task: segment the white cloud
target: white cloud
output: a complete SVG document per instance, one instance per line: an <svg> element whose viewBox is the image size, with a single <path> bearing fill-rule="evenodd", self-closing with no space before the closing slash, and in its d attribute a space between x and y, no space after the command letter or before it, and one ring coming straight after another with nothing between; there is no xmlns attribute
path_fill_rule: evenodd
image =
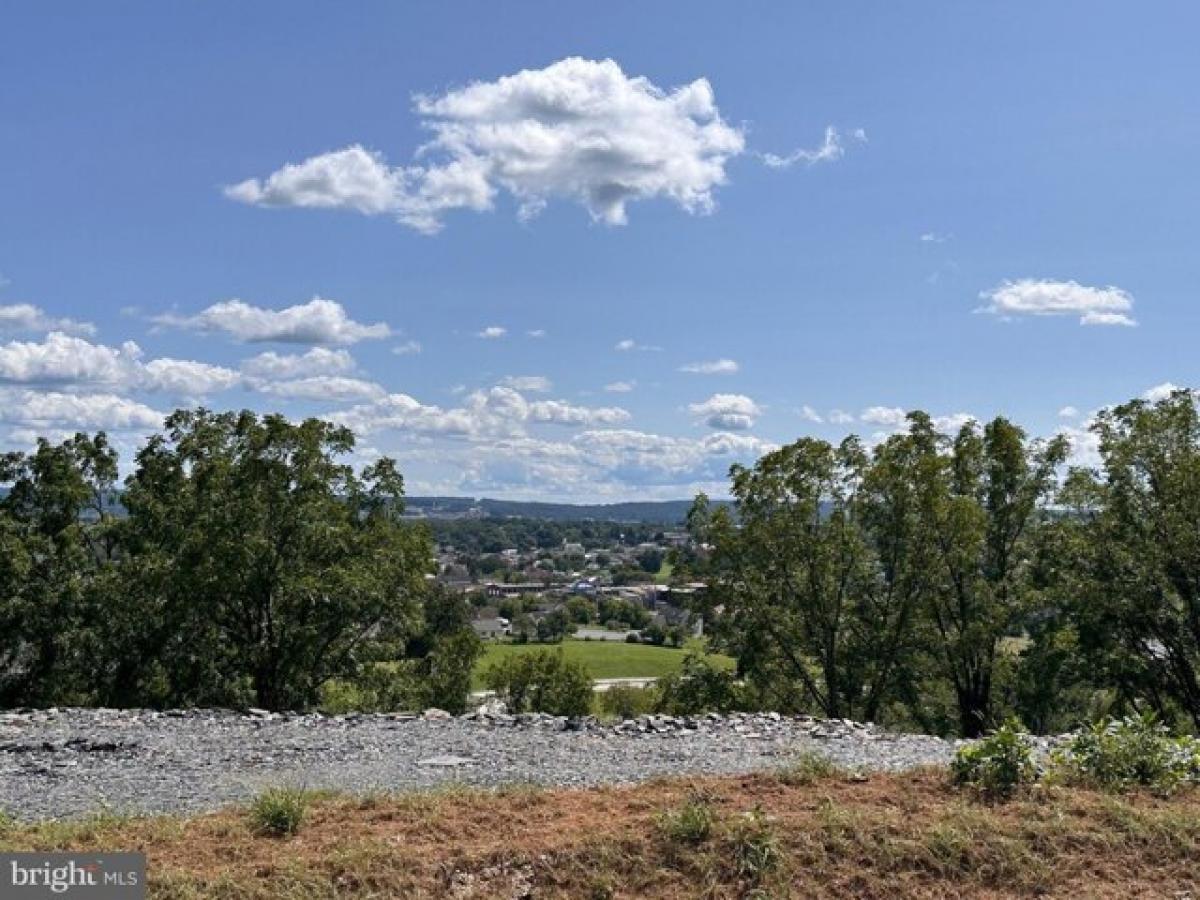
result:
<svg viewBox="0 0 1200 900"><path fill-rule="evenodd" d="M498 339L504 337L507 333L507 329L501 326L493 325L484 328L480 331L476 333L476 336L483 339Z"/></svg>
<svg viewBox="0 0 1200 900"><path fill-rule="evenodd" d="M594 500L600 496L613 499L686 496L702 489L714 494L726 491L728 467L733 462L751 463L763 453L776 449L775 445L754 437L721 432L698 438L672 437L625 429L586 430L567 441L547 441L530 438L516 438L469 445L456 460L456 467L462 474L450 489L474 494L498 492L543 495L546 484L554 485L554 496Z"/></svg>
<svg viewBox="0 0 1200 900"><path fill-rule="evenodd" d="M989 304L979 310L1007 318L1021 316L1079 316L1080 324L1133 326L1137 324L1131 315L1134 299L1126 291L1112 286L1101 288L1085 286L1073 281L1023 279L1016 281L1007 281L979 296Z"/></svg>
<svg viewBox="0 0 1200 900"><path fill-rule="evenodd" d="M243 379L239 373L226 368L195 361L163 358L141 363L142 352L136 343L126 342L119 348L110 347L58 332L52 332L41 342L10 342L0 347L0 382L70 386L98 386L169 393L181 398L194 398L235 386Z"/></svg>
<svg viewBox="0 0 1200 900"><path fill-rule="evenodd" d="M0 347L0 381L23 383L93 383L119 385L128 383L134 375L141 352L137 344L128 341L118 349L92 343L84 339L52 331L42 342L12 341Z"/></svg>
<svg viewBox="0 0 1200 900"><path fill-rule="evenodd" d="M812 150L800 148L785 156L768 153L762 155L762 159L769 168L787 168L799 163L809 166L824 162L831 162L841 159L845 154L845 148L840 132L833 126L827 126L821 146ZM852 130L851 137L856 141L865 143L867 139L865 131L861 128Z"/></svg>
<svg viewBox="0 0 1200 900"><path fill-rule="evenodd" d="M920 241L924 243L931 243L940 244L945 243L951 239L952 235L935 232L925 232L920 235Z"/></svg>
<svg viewBox="0 0 1200 900"><path fill-rule="evenodd" d="M824 418L811 406L807 405L803 405L797 412L802 419L817 424L823 424Z"/></svg>
<svg viewBox="0 0 1200 900"><path fill-rule="evenodd" d="M855 423L855 419L852 414L840 409L834 409L830 411L828 418L830 423L840 425Z"/></svg>
<svg viewBox="0 0 1200 900"><path fill-rule="evenodd" d="M302 163L286 165L264 180L250 179L224 189L227 196L241 202L266 206L289 206L354 210L366 214L379 214L394 211L401 202L406 190L406 178L403 170L392 170L380 154L368 151L359 145L352 145L344 149L309 158Z"/></svg>
<svg viewBox="0 0 1200 900"><path fill-rule="evenodd" d="M263 393L287 399L299 399L333 401L357 401L370 400L384 397L388 393L380 385L363 379L334 375L320 375L303 378L256 384L257 389Z"/></svg>
<svg viewBox="0 0 1200 900"><path fill-rule="evenodd" d="M150 429L160 427L165 415L143 404L111 393L78 394L50 391L0 389L0 421L24 426L41 435L51 429Z"/></svg>
<svg viewBox="0 0 1200 900"><path fill-rule="evenodd" d="M500 383L517 391L542 393L552 390L552 382L546 376L506 376Z"/></svg>
<svg viewBox="0 0 1200 900"><path fill-rule="evenodd" d="M286 166L264 179L249 179L225 189L231 199L259 205L345 209L367 214L390 213L406 224L427 234L439 230L444 214L453 209L490 210L500 190L517 200L522 219L536 215L552 198L579 201L596 221L623 225L629 202L664 196L690 212L708 212L714 207L713 190L726 181L725 163L745 150L743 134L722 120L709 82L702 78L672 90L664 90L642 77L628 77L614 61L567 58L539 70L525 70L492 82L476 82L438 97L418 96L414 106L433 138L418 151L418 164L392 168L380 154L355 145Z"/></svg>
<svg viewBox="0 0 1200 900"><path fill-rule="evenodd" d="M144 390L165 392L182 398L197 398L234 387L242 381L242 375L230 369L197 361L160 358L152 360L141 367L141 376L136 385Z"/></svg>
<svg viewBox="0 0 1200 900"><path fill-rule="evenodd" d="M390 394L374 402L332 414L331 418L349 426L361 435L383 430L397 430L420 434L445 434L477 439L524 436L529 425L593 426L621 424L629 419L629 412L617 407L586 407L574 405L562 400L528 400L512 387L498 385L491 388L472 392L463 399L461 407L446 409L433 405L423 404L406 394Z"/></svg>
<svg viewBox="0 0 1200 900"><path fill-rule="evenodd" d="M0 305L0 332L46 332L53 331L91 335L95 334L95 326L90 323L77 321L67 318L56 318L49 316L41 309L31 304L16 304L14 305Z"/></svg>
<svg viewBox="0 0 1200 900"><path fill-rule="evenodd" d="M932 417L932 421L935 428L943 433L952 434L956 433L969 423L973 423L978 421L974 415L967 413L961 412Z"/></svg>
<svg viewBox="0 0 1200 900"><path fill-rule="evenodd" d="M526 332L527 336L531 338L538 339L546 337L547 333L545 329L538 328L540 329L533 329Z"/></svg>
<svg viewBox="0 0 1200 900"><path fill-rule="evenodd" d="M266 351L244 361L241 366L243 372L251 376L278 379L288 379L320 375L344 374L355 370L354 359L347 350L332 350L322 347L315 347L302 354L279 354L273 351Z"/></svg>
<svg viewBox="0 0 1200 900"><path fill-rule="evenodd" d="M722 358L717 360L688 363L680 367L681 372L700 374L724 374L735 373L739 371L739 364L732 359Z"/></svg>
<svg viewBox="0 0 1200 900"><path fill-rule="evenodd" d="M1068 418L1066 419L1077 418L1079 415L1079 411L1075 406L1068 405L1059 409L1057 415L1062 418Z"/></svg>
<svg viewBox="0 0 1200 900"><path fill-rule="evenodd" d="M657 352L662 350L661 346L640 344L633 339L627 338L619 341L614 345L614 349L620 352L640 351Z"/></svg>
<svg viewBox="0 0 1200 900"><path fill-rule="evenodd" d="M157 324L205 332L221 332L241 342L273 342L324 345L349 345L365 339L381 339L391 335L391 330L385 322L368 325L351 320L341 303L315 296L310 302L276 310L257 307L236 299L215 303L195 316L161 315L154 318Z"/></svg>
<svg viewBox="0 0 1200 900"><path fill-rule="evenodd" d="M1143 392L1142 398L1151 402L1158 402L1169 398L1173 393L1182 389L1181 387L1171 382L1165 382L1152 387Z"/></svg>
<svg viewBox="0 0 1200 900"><path fill-rule="evenodd" d="M872 406L863 410L860 416L861 422L891 428L903 427L906 420L906 412L903 408L897 407Z"/></svg>
<svg viewBox="0 0 1200 900"><path fill-rule="evenodd" d="M717 393L700 403L689 404L688 411L693 415L702 420L711 428L725 430L744 430L753 427L756 420L763 412L762 408L749 397L741 394L721 394Z"/></svg>
<svg viewBox="0 0 1200 900"><path fill-rule="evenodd" d="M628 393L633 391L636 386L636 381L631 380L627 381L618 381L610 383L604 386L604 391L612 393Z"/></svg>
<svg viewBox="0 0 1200 900"><path fill-rule="evenodd" d="M392 348L392 353L396 355L417 355L421 353L423 349L421 343L415 340L409 340Z"/></svg>

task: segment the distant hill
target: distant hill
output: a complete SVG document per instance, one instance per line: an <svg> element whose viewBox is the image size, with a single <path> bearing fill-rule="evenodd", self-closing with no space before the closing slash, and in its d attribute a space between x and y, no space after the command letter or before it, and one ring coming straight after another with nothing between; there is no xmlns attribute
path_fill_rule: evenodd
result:
<svg viewBox="0 0 1200 900"><path fill-rule="evenodd" d="M405 501L407 513L421 516L450 518L469 517L529 518L556 521L570 521L589 520L674 525L683 523L692 504L692 500L644 501L604 504L575 504L447 497L408 497ZM714 505L722 505L728 501L713 501Z"/></svg>
<svg viewBox="0 0 1200 900"><path fill-rule="evenodd" d="M408 516L431 518L524 518L554 521L576 521L587 520L652 524L672 526L682 524L692 504L691 500L646 501L605 504L576 504L541 502L512 501L483 498L436 496L414 496L404 498ZM114 514L121 516L125 511L117 498L111 507ZM728 501L714 500L712 506L728 505ZM0 486L0 499L8 493L8 488Z"/></svg>

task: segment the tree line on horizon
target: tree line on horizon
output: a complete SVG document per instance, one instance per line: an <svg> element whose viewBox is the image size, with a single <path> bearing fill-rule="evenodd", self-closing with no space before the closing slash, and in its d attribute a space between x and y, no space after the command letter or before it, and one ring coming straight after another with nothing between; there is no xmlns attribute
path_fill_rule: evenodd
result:
<svg viewBox="0 0 1200 900"><path fill-rule="evenodd" d="M1178 726L1200 729L1200 421L1195 392L1182 390L1159 402L1136 400L1099 412L1090 428L1098 441L1099 467L1067 467L1068 443L1062 436L1036 441L1004 417L941 434L926 413L910 413L906 428L869 450L853 435L837 445L806 437L731 472L732 509L712 509L701 494L689 515L689 528L706 549L681 555L680 566L709 582L706 627L717 646L735 656L753 704L783 710L870 720L973 738L1014 714L1036 732L1060 732L1113 713L1149 711Z"/></svg>
<svg viewBox="0 0 1200 900"><path fill-rule="evenodd" d="M698 603L712 647L737 658L739 704L863 720L945 734L977 735L1014 714L1037 732L1060 731L1110 713L1151 710L1169 722L1200 728L1200 416L1194 392L1180 391L1159 402L1137 400L1100 412L1093 423L1101 463L1094 469L1068 468L1065 439L1035 440L1003 417L942 434L925 413L911 413L906 428L870 448L853 436L837 444L806 437L731 471L731 506L696 499L687 523L697 541L677 554L675 578L709 583ZM327 422L198 409L176 411L138 451L120 493L125 515L112 515L119 460L103 432L0 457L0 565L0 706L99 705L313 708L331 682L366 686L378 706L465 706L478 646L465 600L430 583L432 543L427 527L403 520L403 478L387 457L357 470L344 462L355 446L352 432Z"/></svg>

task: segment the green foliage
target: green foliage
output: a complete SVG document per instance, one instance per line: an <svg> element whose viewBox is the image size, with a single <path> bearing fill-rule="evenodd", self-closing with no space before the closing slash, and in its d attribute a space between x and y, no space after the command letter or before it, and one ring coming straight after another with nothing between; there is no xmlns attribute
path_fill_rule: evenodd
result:
<svg viewBox="0 0 1200 900"><path fill-rule="evenodd" d="M1099 722L1075 736L1067 746L1055 754L1054 763L1060 775L1069 781L1112 790L1126 790L1133 787L1146 787L1166 794L1189 784L1200 782L1200 741L1190 736L1174 737L1151 713Z"/></svg>
<svg viewBox="0 0 1200 900"><path fill-rule="evenodd" d="M781 868L783 863L783 850L775 824L757 807L734 819L728 829L727 839L737 875L755 885L760 884L769 876Z"/></svg>
<svg viewBox="0 0 1200 900"><path fill-rule="evenodd" d="M839 772L836 764L826 755L811 751L800 751L791 756L786 763L775 771L775 776L781 783L791 786L806 786L830 777Z"/></svg>
<svg viewBox="0 0 1200 900"><path fill-rule="evenodd" d="M600 714L607 717L618 719L630 719L655 712L659 708L661 694L657 686L637 687L626 685L615 685L606 690L596 694L595 704Z"/></svg>
<svg viewBox="0 0 1200 900"><path fill-rule="evenodd" d="M1032 756L1032 749L1027 735L1017 722L1009 721L989 735L971 744L961 747L956 753L951 765L952 776L957 784L975 787L988 797L1000 799L1009 797L1020 787L1036 780L1038 772Z"/></svg>
<svg viewBox="0 0 1200 900"><path fill-rule="evenodd" d="M590 712L592 701L592 677L586 667L577 661L566 659L561 651L540 650L534 652L509 656L486 670L484 678L487 687L496 692L513 713L540 712L566 716L583 716Z"/></svg>
<svg viewBox="0 0 1200 900"><path fill-rule="evenodd" d="M703 794L693 793L677 808L663 812L658 818L658 827L665 838L673 844L697 845L707 841L712 834L718 817L710 799Z"/></svg>
<svg viewBox="0 0 1200 900"><path fill-rule="evenodd" d="M680 671L666 675L658 683L658 711L669 715L693 715L708 712L729 712L749 707L745 692L738 683L735 673L719 666L701 652L690 650L686 654Z"/></svg>
<svg viewBox="0 0 1200 900"><path fill-rule="evenodd" d="M291 788L271 788L261 793L253 800L248 813L251 829L258 834L279 837L285 837L295 835L300 831L309 803L308 795L302 790Z"/></svg>

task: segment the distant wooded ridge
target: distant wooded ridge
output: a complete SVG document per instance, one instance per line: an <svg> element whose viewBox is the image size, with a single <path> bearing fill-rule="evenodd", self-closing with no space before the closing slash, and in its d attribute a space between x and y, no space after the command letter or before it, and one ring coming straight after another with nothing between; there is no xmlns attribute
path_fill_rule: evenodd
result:
<svg viewBox="0 0 1200 900"><path fill-rule="evenodd" d="M458 518L476 515L484 517L523 518L562 521L592 520L667 525L682 525L693 501L689 499L658 501L625 502L608 504L581 504L502 500L485 498L438 496L411 496L403 498L407 515L432 518ZM124 511L119 503L119 492L112 505L113 514L122 515ZM717 507L728 505L730 501L712 500L712 506ZM0 497L7 496L8 488L0 485Z"/></svg>
<svg viewBox="0 0 1200 900"><path fill-rule="evenodd" d="M606 504L579 504L458 497L417 497L405 497L405 512L433 517L451 517L469 515L474 510L483 516L541 519L558 521L593 520L671 525L682 524L693 501L689 499L629 502ZM714 507L728 505L728 501L713 500Z"/></svg>

